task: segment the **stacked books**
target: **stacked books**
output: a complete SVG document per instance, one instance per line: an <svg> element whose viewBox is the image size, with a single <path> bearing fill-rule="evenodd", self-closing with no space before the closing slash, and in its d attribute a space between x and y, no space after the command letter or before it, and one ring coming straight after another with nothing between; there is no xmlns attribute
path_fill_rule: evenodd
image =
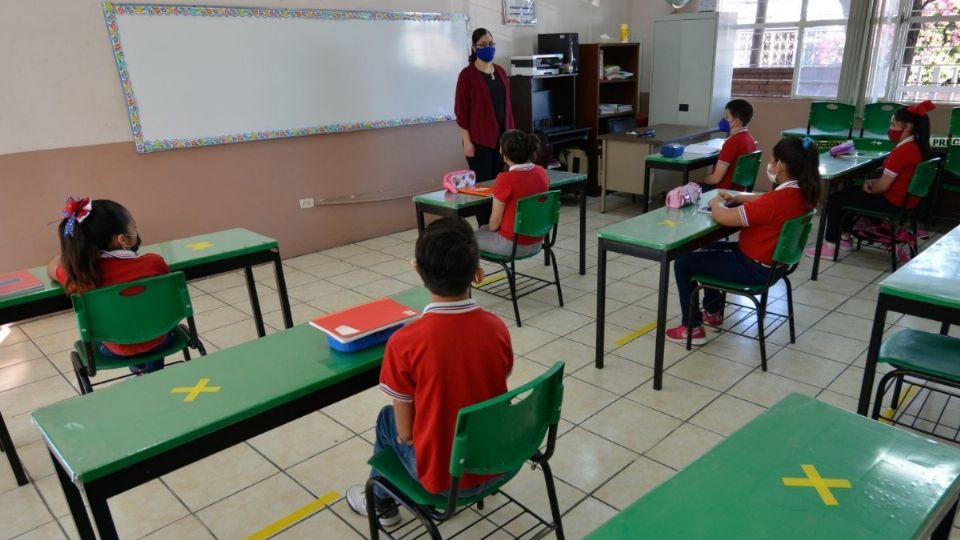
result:
<svg viewBox="0 0 960 540"><path fill-rule="evenodd" d="M43 288L42 282L30 272L26 270L19 271L0 275L0 297L9 296Z"/></svg>
<svg viewBox="0 0 960 540"><path fill-rule="evenodd" d="M605 65L603 69L603 78L607 80L628 79L633 77L634 73L623 69L617 65Z"/></svg>
<svg viewBox="0 0 960 540"><path fill-rule="evenodd" d="M327 334L329 344L332 349L344 352L354 352L386 342L390 335L401 327L419 316L419 312L401 304L390 298L384 298L345 310L315 318L309 323Z"/></svg>
<svg viewBox="0 0 960 540"><path fill-rule="evenodd" d="M602 103L599 106L599 114L603 115L621 113L625 112L629 112L633 110L632 105L628 104L622 104L610 103L606 104Z"/></svg>

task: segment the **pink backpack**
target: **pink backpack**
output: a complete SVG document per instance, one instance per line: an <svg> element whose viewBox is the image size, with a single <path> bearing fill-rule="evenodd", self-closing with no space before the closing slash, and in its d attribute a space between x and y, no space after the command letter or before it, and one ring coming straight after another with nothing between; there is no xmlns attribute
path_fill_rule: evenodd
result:
<svg viewBox="0 0 960 540"><path fill-rule="evenodd" d="M697 203L701 197L702 191L701 187L696 182L691 182L672 189L667 193L665 203L667 207L676 209L685 206Z"/></svg>
<svg viewBox="0 0 960 540"><path fill-rule="evenodd" d="M474 171L465 169L448 172L444 175L442 184L444 189L452 193L456 193L460 189L473 186L476 182L476 176Z"/></svg>

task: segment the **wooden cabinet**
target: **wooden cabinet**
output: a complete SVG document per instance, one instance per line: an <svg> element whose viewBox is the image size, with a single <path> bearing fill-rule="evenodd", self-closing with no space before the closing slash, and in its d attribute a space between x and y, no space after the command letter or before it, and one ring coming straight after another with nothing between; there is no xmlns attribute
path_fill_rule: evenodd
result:
<svg viewBox="0 0 960 540"><path fill-rule="evenodd" d="M576 127L576 85L577 74L561 74L542 76L510 76L511 101L516 128L529 133L535 133L540 137L542 151L538 157L538 163L547 168L552 164L556 165L555 156L559 148L574 145L584 148L589 129Z"/></svg>
<svg viewBox="0 0 960 540"><path fill-rule="evenodd" d="M588 139L589 172L587 190L590 195L599 195L598 174L601 154L596 137L610 132L610 120L634 118L637 114L639 90L640 56L640 45L636 43L588 43L579 45L580 61L580 70L577 79L577 127L590 128ZM604 66L616 65L634 75L624 79L609 79L605 77ZM600 105L619 105L621 110L601 112Z"/></svg>

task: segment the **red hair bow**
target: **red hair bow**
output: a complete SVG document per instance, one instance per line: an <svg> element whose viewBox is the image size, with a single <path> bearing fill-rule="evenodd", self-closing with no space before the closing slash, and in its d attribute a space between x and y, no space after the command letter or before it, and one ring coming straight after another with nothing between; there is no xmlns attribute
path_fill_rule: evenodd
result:
<svg viewBox="0 0 960 540"><path fill-rule="evenodd" d="M936 108L933 102L929 100L924 101L907 107L907 111L913 114L921 116L926 116L927 113Z"/></svg>
<svg viewBox="0 0 960 540"><path fill-rule="evenodd" d="M73 236L74 228L77 223L82 223L90 214L92 206L89 196L78 200L72 197L68 197L62 212L63 219L67 220L64 230L64 235L69 237Z"/></svg>

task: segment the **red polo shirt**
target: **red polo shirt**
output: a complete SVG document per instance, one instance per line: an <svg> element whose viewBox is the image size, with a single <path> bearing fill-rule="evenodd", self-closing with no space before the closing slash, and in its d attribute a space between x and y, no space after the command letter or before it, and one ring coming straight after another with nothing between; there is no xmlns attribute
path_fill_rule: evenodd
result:
<svg viewBox="0 0 960 540"><path fill-rule="evenodd" d="M718 157L717 165L722 164L728 165L723 177L719 183L714 186L719 189L733 189L732 179L737 159L741 156L756 151L757 147L756 142L748 130L744 129L728 137L724 142Z"/></svg>
<svg viewBox="0 0 960 540"><path fill-rule="evenodd" d="M418 479L425 489L436 494L446 491L450 486L449 464L457 416L460 409L505 393L507 389L506 380L512 369L513 357L510 335L505 325L499 318L477 306L473 299L458 302L432 303L425 308L423 316L393 334L387 344L380 375L380 388L392 398L401 401L412 401L414 406L413 441ZM461 479L460 488L465 489L481 484L492 476L466 475Z"/></svg>
<svg viewBox="0 0 960 540"><path fill-rule="evenodd" d="M911 136L899 142L884 162L884 173L894 178L893 183L883 195L891 204L901 207L907 195L908 188L916 168L922 161L922 156L919 146ZM914 198L909 205L909 208L913 208L919 203L919 199Z"/></svg>
<svg viewBox="0 0 960 540"><path fill-rule="evenodd" d="M545 170L540 165L527 164L512 165L509 171L499 173L493 188L493 196L506 205L498 232L502 236L508 240L512 241L514 237L515 212L518 200L524 197L547 191L549 187L549 179ZM535 237L520 235L518 241L519 245L533 245L542 241L542 237Z"/></svg>
<svg viewBox="0 0 960 540"><path fill-rule="evenodd" d="M773 263L772 257L778 242L783 223L809 211L800 189L795 181L788 181L780 185L773 191L768 192L753 200L746 202L738 208L744 227L740 230L739 247L742 253L753 260L769 265Z"/></svg>
<svg viewBox="0 0 960 540"><path fill-rule="evenodd" d="M454 112L458 126L469 132L471 142L478 144L495 149L498 145L498 139L500 135L490 92L483 78L489 76L482 73L471 63L460 72L456 88ZM504 69L500 65L494 64L495 74L503 84L505 89L505 130L514 129L514 124L511 102L509 80Z"/></svg>

